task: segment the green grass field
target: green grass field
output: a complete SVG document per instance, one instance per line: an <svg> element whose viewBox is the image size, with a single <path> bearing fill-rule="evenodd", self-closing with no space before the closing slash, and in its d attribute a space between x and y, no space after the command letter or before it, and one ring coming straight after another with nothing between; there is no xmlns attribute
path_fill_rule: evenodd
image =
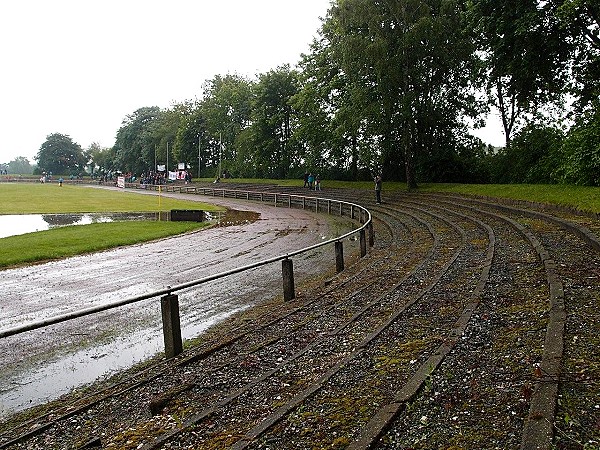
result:
<svg viewBox="0 0 600 450"><path fill-rule="evenodd" d="M158 239L191 231L207 226L207 223L186 222L130 221L71 226L1 238L0 269L98 251ZM0 185L0 214L67 213L108 212L144 212L167 211L171 209L199 209L210 211L221 209L213 205L197 202L172 199L157 195L142 195L130 192L67 185L60 187L56 184L44 184L13 183Z"/></svg>
<svg viewBox="0 0 600 450"><path fill-rule="evenodd" d="M167 211L171 209L193 209L214 210L222 209L213 205L192 201L187 201L168 198L155 192L151 195L142 195L130 191L101 189L90 187L74 185L66 185L59 187L57 183L48 184L10 183L0 183L0 214L62 213L111 212L142 212Z"/></svg>

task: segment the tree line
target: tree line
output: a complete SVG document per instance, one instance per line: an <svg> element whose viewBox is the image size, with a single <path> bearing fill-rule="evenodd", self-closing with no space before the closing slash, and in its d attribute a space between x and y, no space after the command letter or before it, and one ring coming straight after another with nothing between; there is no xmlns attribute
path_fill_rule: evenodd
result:
<svg viewBox="0 0 600 450"><path fill-rule="evenodd" d="M346 0L333 0L317 37L294 69L285 65L250 78L236 74L218 75L205 82L198 98L177 103L168 108L142 107L127 116L116 134L115 146L106 149L95 145L84 151L63 134L50 135L38 154L38 166L66 171L90 167L96 172L122 171L140 174L167 164L171 170L179 163L185 163L194 176L213 177L225 170L237 177L298 178L307 170L329 179L371 179L381 173L386 180L404 180L411 189L421 182L563 183L600 186L600 5L594 0ZM491 111L498 111L506 141L503 148L493 148L471 134ZM68 149L57 157L56 141L63 141Z"/></svg>

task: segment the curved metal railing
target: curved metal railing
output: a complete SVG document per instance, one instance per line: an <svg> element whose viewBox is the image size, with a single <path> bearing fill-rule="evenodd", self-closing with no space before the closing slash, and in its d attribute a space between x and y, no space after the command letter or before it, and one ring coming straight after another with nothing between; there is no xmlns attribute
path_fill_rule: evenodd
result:
<svg viewBox="0 0 600 450"><path fill-rule="evenodd" d="M83 309L6 329L0 331L0 339L26 332L131 304L152 298L161 297L238 273L280 261L286 260L294 256L336 243L341 244L342 240L359 233L361 240L361 257L366 255L366 231L370 230L369 243L373 246L373 233L371 213L365 208L357 204L340 200L274 192L244 191L240 190L188 185L171 185L163 186L131 184L127 184L126 188L133 188L160 191L202 195L225 198L230 198L264 202L270 203L277 207L311 209L318 213L325 211L329 214L347 215L353 220L358 218L361 226L342 235L317 244L267 259L178 285L102 305Z"/></svg>

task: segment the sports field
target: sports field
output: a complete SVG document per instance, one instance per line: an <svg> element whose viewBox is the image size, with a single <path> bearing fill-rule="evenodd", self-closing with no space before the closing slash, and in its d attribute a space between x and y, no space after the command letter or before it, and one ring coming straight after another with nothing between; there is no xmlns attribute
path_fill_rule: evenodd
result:
<svg viewBox="0 0 600 450"><path fill-rule="evenodd" d="M1 238L0 269L104 250L115 247L159 239L192 231L208 226L207 222L125 221L69 226L15 236ZM207 211L213 211L221 209L213 205L192 201L177 200L159 195L142 195L130 192L78 186L51 184L7 183L0 185L0 214L32 214L107 212L145 212L168 211L172 209L201 209Z"/></svg>

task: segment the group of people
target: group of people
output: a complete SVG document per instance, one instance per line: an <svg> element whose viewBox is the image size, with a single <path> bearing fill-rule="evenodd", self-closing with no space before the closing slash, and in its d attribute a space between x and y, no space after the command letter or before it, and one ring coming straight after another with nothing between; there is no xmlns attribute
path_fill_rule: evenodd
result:
<svg viewBox="0 0 600 450"><path fill-rule="evenodd" d="M313 190L321 190L321 180L319 175L316 176L309 172L305 172L304 177L304 183L303 187ZM383 175L379 174L374 177L376 200L377 205L382 203L381 197L382 183L382 176Z"/></svg>
<svg viewBox="0 0 600 450"><path fill-rule="evenodd" d="M319 175L315 175L311 173L307 172L305 172L304 177L304 188L308 188L312 190L321 190L321 180Z"/></svg>

